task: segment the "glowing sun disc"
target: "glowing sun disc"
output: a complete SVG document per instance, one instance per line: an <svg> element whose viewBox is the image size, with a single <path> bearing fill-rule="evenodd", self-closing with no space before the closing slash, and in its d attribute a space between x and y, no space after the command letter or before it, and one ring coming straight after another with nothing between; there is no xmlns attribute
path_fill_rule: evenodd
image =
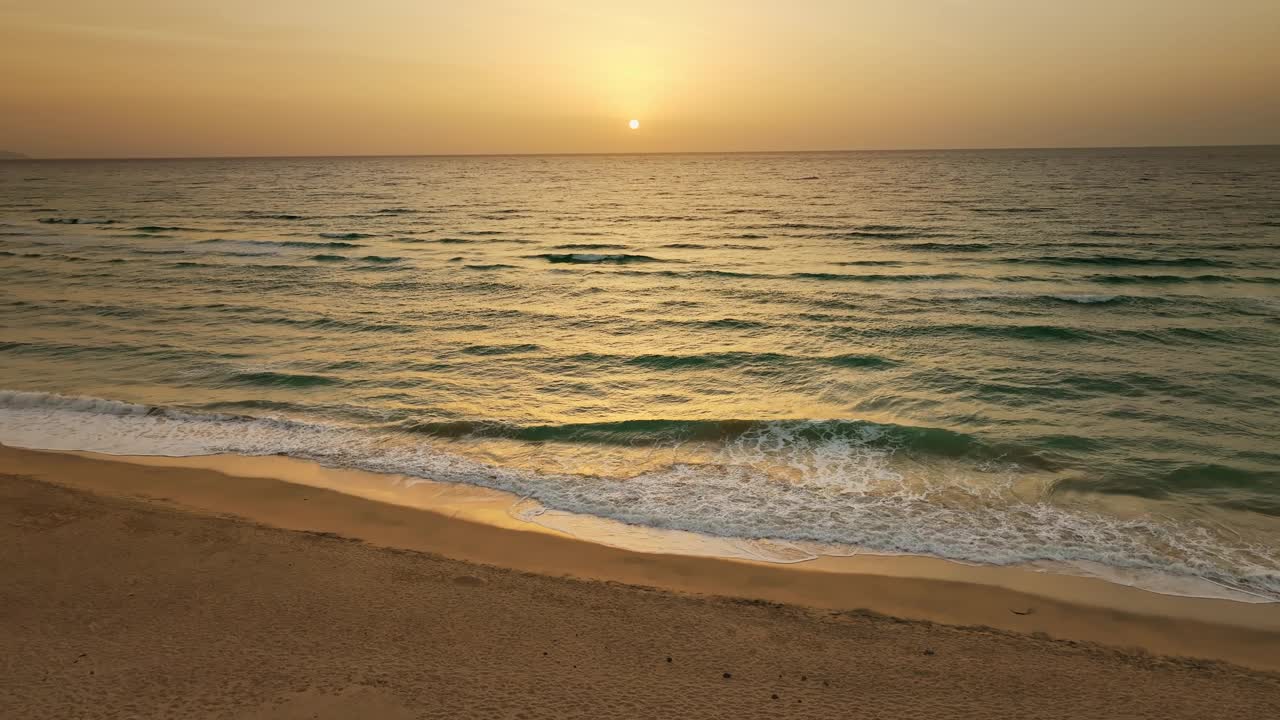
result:
<svg viewBox="0 0 1280 720"><path fill-rule="evenodd" d="M630 129L635 130L639 128L640 124L637 119L633 119L629 121L629 125Z"/></svg>

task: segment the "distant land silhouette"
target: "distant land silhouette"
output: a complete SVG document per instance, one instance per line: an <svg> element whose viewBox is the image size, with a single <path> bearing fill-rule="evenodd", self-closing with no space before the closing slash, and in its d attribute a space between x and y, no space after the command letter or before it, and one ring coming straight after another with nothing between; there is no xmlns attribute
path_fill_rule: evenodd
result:
<svg viewBox="0 0 1280 720"><path fill-rule="evenodd" d="M0 151L0 160L6 160L29 159L29 156L17 152L7 151Z"/></svg>

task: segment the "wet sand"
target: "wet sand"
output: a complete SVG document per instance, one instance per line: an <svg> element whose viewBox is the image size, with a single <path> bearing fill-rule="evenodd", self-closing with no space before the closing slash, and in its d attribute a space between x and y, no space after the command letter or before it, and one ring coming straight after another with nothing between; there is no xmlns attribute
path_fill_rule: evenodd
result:
<svg viewBox="0 0 1280 720"><path fill-rule="evenodd" d="M0 447L0 675L0 717L246 717L250 718L443 717L1280 717L1280 649L1275 606L1163 596L1074 577L1056 598L1054 577L1037 587L1006 573L996 583L970 582L963 567L952 579L825 569L628 552L516 526L497 526L268 478L238 477L198 467L165 467ZM1096 604L1078 601L1091 582L1108 588Z"/></svg>

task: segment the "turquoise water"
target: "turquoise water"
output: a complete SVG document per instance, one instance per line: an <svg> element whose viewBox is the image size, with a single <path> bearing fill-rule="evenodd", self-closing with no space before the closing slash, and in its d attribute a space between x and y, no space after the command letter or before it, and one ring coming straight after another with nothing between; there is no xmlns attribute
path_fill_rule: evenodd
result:
<svg viewBox="0 0 1280 720"><path fill-rule="evenodd" d="M5 162L0 174L0 443L143 454L274 453L508 490L545 506L657 527L1003 564L1051 561L1075 568L1196 578L1280 599L1280 148L733 155Z"/></svg>

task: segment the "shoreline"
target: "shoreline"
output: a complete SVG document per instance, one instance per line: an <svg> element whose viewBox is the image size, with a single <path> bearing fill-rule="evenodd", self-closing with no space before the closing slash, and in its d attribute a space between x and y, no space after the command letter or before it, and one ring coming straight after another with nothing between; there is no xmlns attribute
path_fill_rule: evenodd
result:
<svg viewBox="0 0 1280 720"><path fill-rule="evenodd" d="M937 558L974 567L996 566L1096 578L1166 594L1237 599L1243 602L1279 602L1280 586L1267 550L1276 534L1265 509L1198 507L1194 493L1182 498L1090 491L1049 475L1017 472L1014 465L969 468L943 461L917 474L912 455L897 444L919 433L939 435L920 449L949 436L943 429L894 424L890 419L854 420L710 421L683 428L684 421L656 421L659 427L645 427L645 448L667 431L710 433L722 438L685 456L673 447L670 463L663 453L604 450L594 446L579 460L580 448L554 440L525 461L503 455L536 447L508 443L532 428L471 442L480 425L423 426L426 437L308 420L249 415L208 414L84 395L4 390L4 443L32 449L94 453L131 462L199 467L315 485L317 473L272 457L306 458L332 469L355 470L334 481L320 477L320 487L410 506L420 484L503 492L515 516L593 541L647 551L794 562L853 554ZM571 424L535 429L526 439L572 438L580 429ZM854 449L873 443L875 449L850 451L818 439L829 427ZM630 432L627 420L595 428L607 434ZM853 468L827 467L832 458L854 462ZM764 436L774 448L754 457ZM847 471L860 478L852 486L838 476ZM906 435L877 446L884 433ZM801 454L778 464L787 451ZM388 495L388 482L403 486ZM450 440L431 440L437 430ZM967 435L964 443L985 441Z"/></svg>
<svg viewBox="0 0 1280 720"><path fill-rule="evenodd" d="M868 550L846 553L811 554L789 542L718 537L687 531L629 525L617 520L539 507L533 518L517 517L516 508L525 501L507 491L391 473L327 466L314 461L284 456L254 456L230 454L186 456L122 455L88 451L32 450L148 466L208 470L235 477L273 480L322 489L387 504L410 507L479 524L529 532L540 532L642 554L687 556L761 563L767 566L791 564L800 569L839 573L884 575L939 580L956 580L1038 594L1078 603L1123 610L1137 606L1141 612L1152 612L1151 603L1141 600L1149 594L1273 605L1280 610L1280 602L1198 578L1193 580L1136 573L1143 581L1123 582L1118 568L1107 574L1091 574L1059 563L1000 565L969 562L910 553L884 553ZM1113 591L1113 586L1138 590L1143 594L1125 597L1127 591ZM1188 612L1184 607L1164 610L1176 618ZM1233 622L1235 613L1208 616ZM1159 580L1162 587L1177 589L1160 590L1143 583ZM1192 586L1211 595L1186 592Z"/></svg>
<svg viewBox="0 0 1280 720"><path fill-rule="evenodd" d="M1203 658L1271 672L1280 671L1280 604L1164 595L1095 578L1039 572L1027 569L968 565L917 556L824 557L791 565L748 560L632 551L591 542L509 516L510 496L437 483L418 494L412 505L383 475L325 468L314 463L281 457L208 456L191 458L121 457L29 450L0 446L0 465L5 473L107 497L126 498L197 514L238 518L265 526L359 540L370 546L424 552L463 562L549 576L653 588L678 594L866 614L1137 650L1158 655Z"/></svg>

